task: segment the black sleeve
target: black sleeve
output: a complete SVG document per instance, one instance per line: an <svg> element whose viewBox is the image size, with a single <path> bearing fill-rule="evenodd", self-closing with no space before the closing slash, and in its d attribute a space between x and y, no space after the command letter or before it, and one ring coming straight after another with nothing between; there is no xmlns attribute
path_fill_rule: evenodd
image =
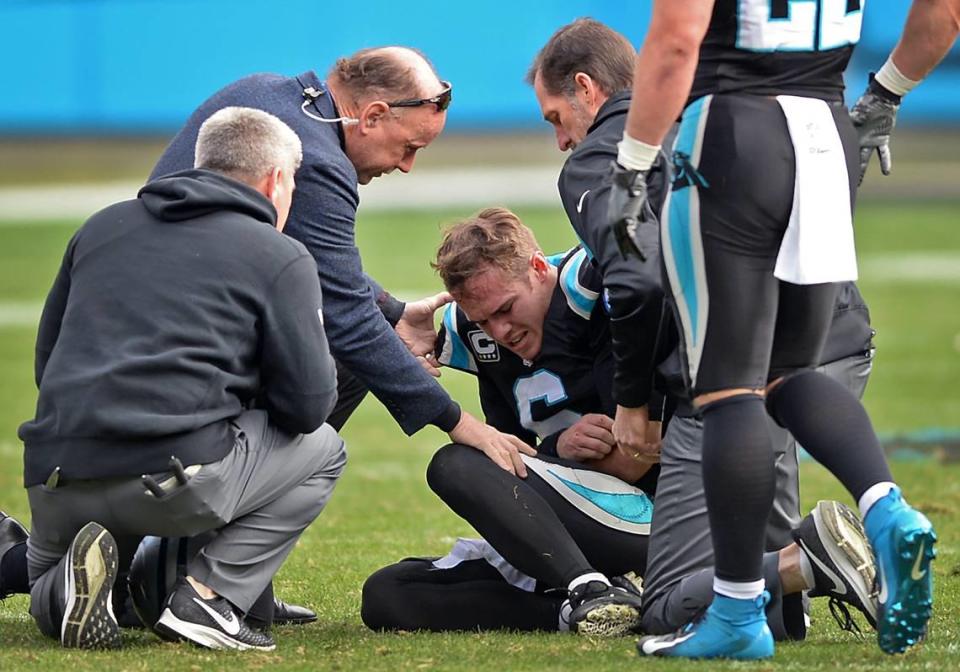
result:
<svg viewBox="0 0 960 672"><path fill-rule="evenodd" d="M610 164L615 157L615 144L611 150L582 151L570 157L560 176L559 189L566 212L577 234L596 262L603 277L604 297L609 308L611 335L615 368L613 383L613 397L617 404L627 407L638 407L648 402L652 387L656 343L663 302L658 225L654 222L648 223L640 232L641 246L646 254L646 261L622 256L607 221L607 202L609 195Z"/></svg>
<svg viewBox="0 0 960 672"><path fill-rule="evenodd" d="M260 399L274 424L291 433L309 433L323 424L334 407L337 397L336 366L330 353L323 324L321 292L314 260L305 254L293 261L277 276L265 301L262 326L263 340L261 363L262 390Z"/></svg>
<svg viewBox="0 0 960 672"><path fill-rule="evenodd" d="M39 388L48 361L58 339L71 285L71 272L74 251L77 244L79 232L69 242L56 277L44 305L39 324L35 352L35 383Z"/></svg>

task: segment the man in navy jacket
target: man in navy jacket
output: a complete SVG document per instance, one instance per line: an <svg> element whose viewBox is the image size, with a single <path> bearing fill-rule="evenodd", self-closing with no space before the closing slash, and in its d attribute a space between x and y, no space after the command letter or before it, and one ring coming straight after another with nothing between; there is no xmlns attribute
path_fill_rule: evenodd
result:
<svg viewBox="0 0 960 672"><path fill-rule="evenodd" d="M302 139L304 161L296 176L298 188L294 198L286 233L304 244L316 260L324 296L324 317L331 350L338 363L341 399L330 420L334 428L342 424L363 395L363 386L370 389L409 435L431 423L449 434L452 440L477 447L506 470L525 473L519 453L529 449L520 440L498 432L462 410L424 369L398 335L399 330L418 331L427 337L414 351L419 356L433 351L433 312L444 299L404 304L392 298L363 271L354 235L355 217L359 201L358 186L396 169L407 173L413 166L417 151L431 143L442 130L451 96L451 84L440 81L430 63L417 51L399 47L369 48L337 61L323 82L312 71L293 77L260 74L246 77L225 87L199 106L171 143L153 171L155 177L191 166L198 126L213 112L228 105L252 106L274 114L295 130Z"/></svg>

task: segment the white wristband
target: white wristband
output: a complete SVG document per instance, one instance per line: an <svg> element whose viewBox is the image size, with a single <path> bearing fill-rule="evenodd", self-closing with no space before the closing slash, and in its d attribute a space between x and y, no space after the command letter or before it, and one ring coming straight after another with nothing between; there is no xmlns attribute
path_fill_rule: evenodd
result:
<svg viewBox="0 0 960 672"><path fill-rule="evenodd" d="M655 160L660 150L660 145L653 146L633 138L624 131L623 138L618 144L618 163L626 169L644 171L649 170Z"/></svg>
<svg viewBox="0 0 960 672"><path fill-rule="evenodd" d="M895 65L891 56L887 60L875 76L875 80L881 85L889 91L899 96L903 96L919 84L921 80L912 80L903 75Z"/></svg>

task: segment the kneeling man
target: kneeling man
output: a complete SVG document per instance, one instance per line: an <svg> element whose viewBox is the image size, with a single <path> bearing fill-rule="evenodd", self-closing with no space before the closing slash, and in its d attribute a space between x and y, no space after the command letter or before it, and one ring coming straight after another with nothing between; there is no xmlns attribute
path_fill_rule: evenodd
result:
<svg viewBox="0 0 960 672"><path fill-rule="evenodd" d="M188 565L188 573L170 596L158 626L169 638L183 638L208 648L274 649L270 635L249 629L241 617L265 589L303 531L322 510L346 461L341 439L324 422L336 401L336 374L323 329L320 288L313 259L301 244L282 235L302 154L299 137L272 114L246 108L224 108L203 123L196 146L196 167L148 183L135 199L110 206L91 217L70 242L41 317L36 352L37 412L19 431L25 446L25 480L33 520L27 551L32 614L41 630L70 648L118 647L121 638L110 602L117 565L116 535L192 536L211 529L220 531Z"/></svg>

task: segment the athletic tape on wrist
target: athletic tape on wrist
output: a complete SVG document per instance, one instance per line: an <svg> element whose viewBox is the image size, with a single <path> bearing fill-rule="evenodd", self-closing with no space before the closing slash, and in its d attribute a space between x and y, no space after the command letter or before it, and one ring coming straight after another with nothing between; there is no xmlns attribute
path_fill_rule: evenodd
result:
<svg viewBox="0 0 960 672"><path fill-rule="evenodd" d="M912 80L903 75L895 65L891 56L887 60L875 76L875 80L882 86L898 96L903 96L919 84L921 80Z"/></svg>
<svg viewBox="0 0 960 672"><path fill-rule="evenodd" d="M625 131L622 140L618 144L618 163L626 169L644 171L649 170L656 158L660 149L660 145L653 146L633 138Z"/></svg>

